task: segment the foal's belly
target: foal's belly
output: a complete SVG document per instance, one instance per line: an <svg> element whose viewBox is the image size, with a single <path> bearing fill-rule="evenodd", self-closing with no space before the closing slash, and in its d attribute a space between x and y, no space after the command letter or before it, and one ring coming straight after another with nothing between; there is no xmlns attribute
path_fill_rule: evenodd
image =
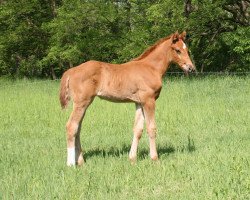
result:
<svg viewBox="0 0 250 200"><path fill-rule="evenodd" d="M117 103L132 102L140 102L137 94L136 93L132 94L134 93L128 94L122 94L117 92L116 94L116 92L112 93L103 91L99 91L97 94L98 97L105 100Z"/></svg>

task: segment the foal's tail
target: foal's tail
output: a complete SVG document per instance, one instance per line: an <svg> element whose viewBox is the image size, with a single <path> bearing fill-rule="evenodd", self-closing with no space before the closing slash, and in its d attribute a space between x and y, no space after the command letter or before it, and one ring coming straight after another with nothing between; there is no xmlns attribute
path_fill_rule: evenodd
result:
<svg viewBox="0 0 250 200"><path fill-rule="evenodd" d="M69 80L70 78L68 74L66 73L68 72L64 73L61 79L60 90L60 101L62 109L63 109L67 107L69 101L70 101Z"/></svg>

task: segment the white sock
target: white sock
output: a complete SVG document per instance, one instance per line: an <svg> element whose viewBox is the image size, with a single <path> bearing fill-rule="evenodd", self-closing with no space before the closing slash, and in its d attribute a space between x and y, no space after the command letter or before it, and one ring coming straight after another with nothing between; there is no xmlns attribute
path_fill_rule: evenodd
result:
<svg viewBox="0 0 250 200"><path fill-rule="evenodd" d="M75 166L76 163L75 158L75 147L70 147L72 148L67 148L67 165L70 166Z"/></svg>

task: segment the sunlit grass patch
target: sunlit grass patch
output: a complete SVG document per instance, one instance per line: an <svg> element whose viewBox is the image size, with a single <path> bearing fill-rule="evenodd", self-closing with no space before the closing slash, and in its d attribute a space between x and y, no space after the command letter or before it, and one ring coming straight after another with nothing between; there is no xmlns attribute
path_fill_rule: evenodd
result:
<svg viewBox="0 0 250 200"><path fill-rule="evenodd" d="M185 78L167 79L164 84L161 95L157 102L156 113L156 118L158 130L157 143L160 159L159 163L154 163L149 159L148 138L146 133L144 133L139 145L137 165L131 165L128 160L128 154L132 138L132 130L135 108L134 104L115 104L102 100L96 99L88 110L82 126L81 140L86 161L85 166L78 168L66 168L66 150L65 125L71 111L71 107L65 111L61 111L58 98L59 81L20 81L12 82L4 81L5 86L0 87L0 198L7 199L169 199L249 199L250 183L250 154L249 150L250 142L250 100L249 78L230 77L214 78L209 77L201 79L189 79Z"/></svg>

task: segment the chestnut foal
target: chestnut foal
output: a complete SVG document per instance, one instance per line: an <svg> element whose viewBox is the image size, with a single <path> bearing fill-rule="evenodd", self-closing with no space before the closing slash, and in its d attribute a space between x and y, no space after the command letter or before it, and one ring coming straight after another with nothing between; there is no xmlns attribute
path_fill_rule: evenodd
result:
<svg viewBox="0 0 250 200"><path fill-rule="evenodd" d="M137 150L138 144L141 137L145 119L147 132L149 137L150 149L150 156L152 160L157 160L158 156L156 148L156 141L155 104L162 87L162 78L169 67L170 63L175 63L179 65L181 69L187 72L195 71L195 68L191 61L188 53L188 49L184 42L187 33L178 34L177 32L169 36L160 40L152 46L147 49L143 54L129 62L122 64L113 64L96 61L89 61L68 70L64 73L61 81L60 96L60 100L62 108L66 107L71 97L73 101L73 110L66 126L67 134L67 166L81 165L84 161L80 141L80 134L81 124L86 110L96 96L114 102L134 102L136 106L135 120L133 129L134 135L129 156L130 161L136 161Z"/></svg>

